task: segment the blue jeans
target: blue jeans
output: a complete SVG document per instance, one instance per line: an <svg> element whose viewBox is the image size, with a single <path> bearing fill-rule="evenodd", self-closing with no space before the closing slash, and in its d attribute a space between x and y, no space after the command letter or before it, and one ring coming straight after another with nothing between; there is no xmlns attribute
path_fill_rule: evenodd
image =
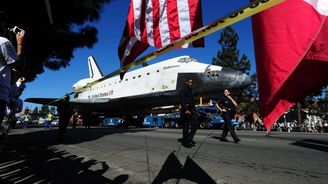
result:
<svg viewBox="0 0 328 184"><path fill-rule="evenodd" d="M28 121L24 121L24 128L27 128L29 124L29 122Z"/></svg>
<svg viewBox="0 0 328 184"><path fill-rule="evenodd" d="M52 126L51 121L46 120L45 123L45 128L52 128Z"/></svg>

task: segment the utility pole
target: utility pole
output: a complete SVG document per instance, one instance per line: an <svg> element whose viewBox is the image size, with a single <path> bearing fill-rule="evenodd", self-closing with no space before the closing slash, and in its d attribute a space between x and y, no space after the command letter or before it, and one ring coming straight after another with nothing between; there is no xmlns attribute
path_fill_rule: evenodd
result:
<svg viewBox="0 0 328 184"><path fill-rule="evenodd" d="M297 102L297 115L298 119L297 122L298 120L297 126L300 126L302 124L301 109L301 103L299 102Z"/></svg>

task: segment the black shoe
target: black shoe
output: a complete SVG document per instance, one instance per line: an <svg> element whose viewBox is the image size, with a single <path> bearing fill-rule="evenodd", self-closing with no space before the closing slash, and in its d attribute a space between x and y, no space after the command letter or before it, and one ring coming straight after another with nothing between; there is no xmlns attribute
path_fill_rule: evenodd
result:
<svg viewBox="0 0 328 184"><path fill-rule="evenodd" d="M193 146L189 143L183 142L182 145L183 146L187 148L191 148Z"/></svg>
<svg viewBox="0 0 328 184"><path fill-rule="evenodd" d="M4 154L6 151L4 144L0 144L0 154Z"/></svg>
<svg viewBox="0 0 328 184"><path fill-rule="evenodd" d="M242 140L238 138L239 139L234 140L234 141L236 144Z"/></svg>
<svg viewBox="0 0 328 184"><path fill-rule="evenodd" d="M220 138L220 141L223 142L227 142L229 141L225 138Z"/></svg>
<svg viewBox="0 0 328 184"><path fill-rule="evenodd" d="M60 145L61 144L64 142L64 138L62 137L57 137L57 141Z"/></svg>
<svg viewBox="0 0 328 184"><path fill-rule="evenodd" d="M185 140L183 138L179 138L178 140L177 138L178 142L183 142Z"/></svg>

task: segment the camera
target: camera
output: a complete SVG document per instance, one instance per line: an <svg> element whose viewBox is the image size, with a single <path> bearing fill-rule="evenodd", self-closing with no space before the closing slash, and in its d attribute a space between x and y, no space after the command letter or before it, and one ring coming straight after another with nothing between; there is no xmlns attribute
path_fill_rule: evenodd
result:
<svg viewBox="0 0 328 184"><path fill-rule="evenodd" d="M15 26L12 30L15 34L23 32L22 31L22 29L18 28L20 27Z"/></svg>

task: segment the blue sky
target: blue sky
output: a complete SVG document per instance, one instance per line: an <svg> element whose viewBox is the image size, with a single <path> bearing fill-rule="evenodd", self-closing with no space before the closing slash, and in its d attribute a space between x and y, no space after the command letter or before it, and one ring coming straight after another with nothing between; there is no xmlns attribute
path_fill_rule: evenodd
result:
<svg viewBox="0 0 328 184"><path fill-rule="evenodd" d="M77 81L83 78L87 78L89 74L87 64L87 59L90 55L94 56L104 75L111 73L119 68L119 59L117 53L118 46L124 27L130 0L114 0L103 8L100 21L89 23L98 29L98 41L91 50L86 48L74 50L74 57L67 68L63 68L58 71L54 71L46 69L44 73L40 74L35 81L28 83L26 88L21 97L23 100L32 97L61 97L67 93L72 92L72 85ZM220 30L205 37L205 48L199 48L177 49L148 62L150 64L181 55L189 55L204 63L211 63L212 59L220 48L218 41L221 31ZM224 16L248 4L249 0L202 0L203 21L204 25L214 21L219 18ZM251 19L247 18L231 26L238 32L239 38L238 46L241 56L244 52L252 62L251 74L255 73L255 64L251 23ZM39 105L28 103L24 103L24 107L34 108ZM147 54L155 50L149 47L143 54Z"/></svg>

